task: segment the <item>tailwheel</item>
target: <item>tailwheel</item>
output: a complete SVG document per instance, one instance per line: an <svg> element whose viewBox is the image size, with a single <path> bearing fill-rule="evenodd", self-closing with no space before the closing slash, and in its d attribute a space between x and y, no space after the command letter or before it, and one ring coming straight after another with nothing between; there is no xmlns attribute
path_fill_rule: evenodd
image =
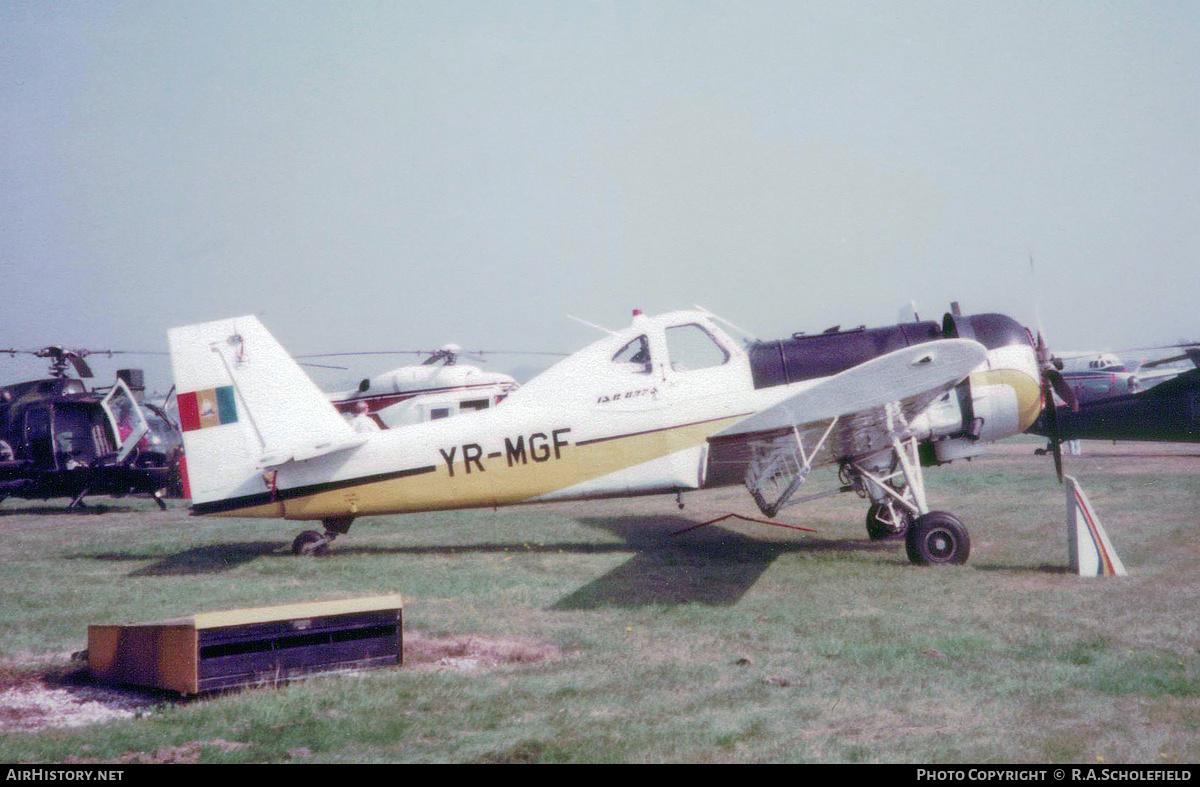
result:
<svg viewBox="0 0 1200 787"><path fill-rule="evenodd" d="M329 544L339 536L347 533L354 519L354 516L323 518L322 523L325 529L324 534L313 530L301 532L292 543L292 552L297 555L322 555L326 553Z"/></svg>
<svg viewBox="0 0 1200 787"><path fill-rule="evenodd" d="M966 562L970 549L970 541L967 529L957 518L945 512L935 511L920 516L909 528L906 537L906 549L910 561L919 565L946 564L960 564Z"/></svg>
<svg viewBox="0 0 1200 787"><path fill-rule="evenodd" d="M869 508L866 519L866 529L871 540L881 540L900 537L905 535L912 523L914 517L906 508L892 501L871 504Z"/></svg>
<svg viewBox="0 0 1200 787"><path fill-rule="evenodd" d="M292 552L296 555L323 555L327 550L330 539L314 530L308 530L299 534L292 543Z"/></svg>

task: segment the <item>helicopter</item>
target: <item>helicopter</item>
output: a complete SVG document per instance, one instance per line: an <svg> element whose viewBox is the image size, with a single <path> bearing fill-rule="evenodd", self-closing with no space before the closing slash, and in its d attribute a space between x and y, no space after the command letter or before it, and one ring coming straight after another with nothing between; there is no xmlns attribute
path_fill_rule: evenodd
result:
<svg viewBox="0 0 1200 787"><path fill-rule="evenodd" d="M460 357L483 362L485 354L562 356L566 353L531 351L498 351L486 350L464 351L460 345L449 343L435 350L405 350L328 353L296 356L303 359L351 356L410 354L428 356L418 364L398 367L362 380L355 389L328 392L328 399L358 430L386 429L485 410L496 405L519 387L517 380L508 374L483 370L476 365L460 363Z"/></svg>
<svg viewBox="0 0 1200 787"><path fill-rule="evenodd" d="M163 409L145 400L142 370L122 368L111 386L89 390L83 380L94 376L84 356L95 354L111 356L127 351L74 349L52 346L35 350L3 349L0 353L32 355L50 360L49 378L0 386L0 501L10 496L25 499L71 498L69 509L82 507L86 495L150 494L161 508L167 508L162 498L181 494L182 433ZM77 377L69 375L72 367Z"/></svg>

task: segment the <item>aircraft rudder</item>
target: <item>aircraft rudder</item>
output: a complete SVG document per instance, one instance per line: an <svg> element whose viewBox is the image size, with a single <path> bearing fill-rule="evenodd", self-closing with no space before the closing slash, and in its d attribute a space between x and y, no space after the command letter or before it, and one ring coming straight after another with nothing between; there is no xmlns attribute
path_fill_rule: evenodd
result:
<svg viewBox="0 0 1200 787"><path fill-rule="evenodd" d="M194 504L230 496L233 489L248 482L255 470L254 442L244 402L240 408L232 377L217 347L238 332L234 326L244 326L256 318L247 316L168 329L168 341L175 384L179 422L183 437L190 497Z"/></svg>
<svg viewBox="0 0 1200 787"><path fill-rule="evenodd" d="M263 492L262 472L266 467L317 453L317 446L345 443L355 434L320 390L255 316L243 316L169 329L168 336L193 502L205 502Z"/></svg>

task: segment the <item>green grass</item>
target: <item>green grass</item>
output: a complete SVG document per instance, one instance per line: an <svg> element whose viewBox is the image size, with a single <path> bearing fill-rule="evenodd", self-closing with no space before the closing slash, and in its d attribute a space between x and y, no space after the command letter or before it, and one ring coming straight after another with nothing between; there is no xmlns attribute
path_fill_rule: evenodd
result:
<svg viewBox="0 0 1200 787"><path fill-rule="evenodd" d="M66 673L69 653L85 647L87 624L157 619L219 609L394 592L404 594L407 634L529 642L552 657L466 672L416 665L163 703L138 718L74 729L0 734L0 762L115 761L190 749L204 762L1098 762L1196 762L1200 755L1200 544L1194 513L1200 500L1200 457L1107 458L1094 451L1067 460L1095 505L1131 575L1121 579L1083 579L1068 573L1062 493L1045 459L1019 451L927 471L932 507L956 512L971 529L973 556L966 566L923 569L908 564L902 544L866 541L862 500L845 495L786 510L781 519L821 530L817 535L730 521L672 538L674 529L730 511L758 515L741 489L690 494L681 513L669 497L363 519L322 558L293 558L287 548L300 523L188 517L181 507L161 514L149 501L105 501L103 513L64 514L10 500L0 507L0 664L10 673Z"/></svg>

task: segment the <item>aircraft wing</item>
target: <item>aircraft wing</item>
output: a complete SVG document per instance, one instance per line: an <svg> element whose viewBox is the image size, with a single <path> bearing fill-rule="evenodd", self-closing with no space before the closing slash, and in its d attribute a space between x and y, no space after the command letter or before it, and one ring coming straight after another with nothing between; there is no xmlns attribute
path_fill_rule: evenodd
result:
<svg viewBox="0 0 1200 787"><path fill-rule="evenodd" d="M1140 386L1143 391L1157 386L1167 381L1176 378L1188 369L1174 368L1167 367L1144 371L1139 370L1136 374L1136 378Z"/></svg>
<svg viewBox="0 0 1200 787"><path fill-rule="evenodd" d="M1200 381L1200 368L1180 371L1172 377L1157 383L1152 386L1147 386L1148 390L1140 394L1135 394L1132 396L1142 396L1151 392L1154 396L1167 396L1195 389Z"/></svg>
<svg viewBox="0 0 1200 787"><path fill-rule="evenodd" d="M970 371L986 361L986 349L977 341L962 339L945 339L903 348L876 358L809 386L778 403L743 419L709 438L715 451L721 451L717 461L738 462L741 454L748 455L748 451L737 451L736 446L781 437L796 430L809 449L825 434L820 450L812 457L814 466L845 457L860 456L889 446L888 409L894 402L905 419L911 420L969 375Z"/></svg>

